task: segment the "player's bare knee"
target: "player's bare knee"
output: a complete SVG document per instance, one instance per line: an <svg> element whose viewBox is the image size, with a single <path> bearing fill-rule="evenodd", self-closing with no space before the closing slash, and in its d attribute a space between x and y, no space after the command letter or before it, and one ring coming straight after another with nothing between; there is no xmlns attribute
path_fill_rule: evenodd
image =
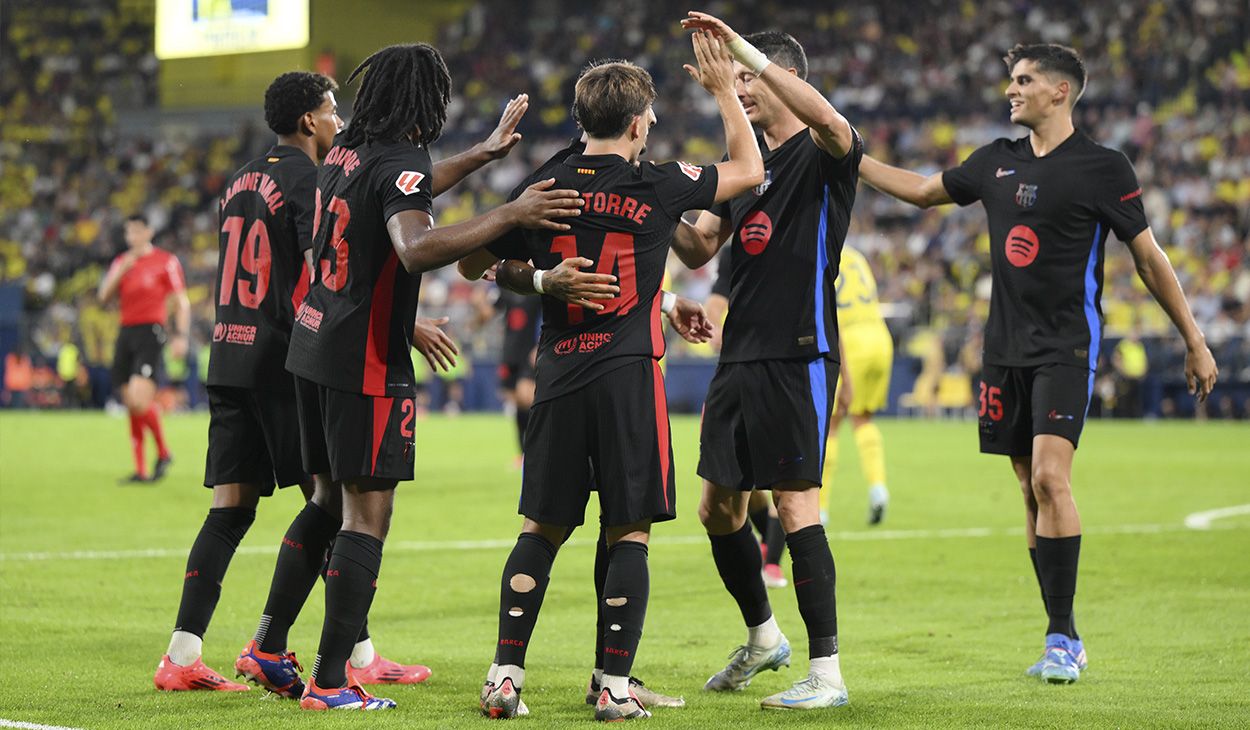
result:
<svg viewBox="0 0 1250 730"><path fill-rule="evenodd" d="M710 534L728 534L740 529L743 521L738 518L737 511L732 503L716 500L711 500L706 498L700 501L699 510L699 517L701 522Z"/></svg>
<svg viewBox="0 0 1250 730"><path fill-rule="evenodd" d="M1040 503L1050 503L1070 496L1070 476L1061 469L1034 465L1031 476L1031 488L1032 496Z"/></svg>

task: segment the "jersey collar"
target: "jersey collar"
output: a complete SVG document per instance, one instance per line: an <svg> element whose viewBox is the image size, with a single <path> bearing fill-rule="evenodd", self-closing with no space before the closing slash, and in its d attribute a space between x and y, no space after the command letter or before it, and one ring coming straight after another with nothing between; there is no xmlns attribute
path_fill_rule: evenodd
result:
<svg viewBox="0 0 1250 730"><path fill-rule="evenodd" d="M1082 139L1087 136L1079 129L1074 129L1073 133L1056 147L1049 153L1043 157L1037 157L1033 150L1029 135L1023 138L1024 152L1029 159L1038 160L1049 159L1073 147Z"/></svg>
<svg viewBox="0 0 1250 730"><path fill-rule="evenodd" d="M295 155L304 155L305 153L298 148L290 145L283 145L279 144L270 148L266 155L268 157L285 157Z"/></svg>
<svg viewBox="0 0 1250 730"><path fill-rule="evenodd" d="M599 169L619 165L629 165L628 161L619 155L615 154L585 155L580 153L571 155L563 162L567 166L577 168L584 168Z"/></svg>

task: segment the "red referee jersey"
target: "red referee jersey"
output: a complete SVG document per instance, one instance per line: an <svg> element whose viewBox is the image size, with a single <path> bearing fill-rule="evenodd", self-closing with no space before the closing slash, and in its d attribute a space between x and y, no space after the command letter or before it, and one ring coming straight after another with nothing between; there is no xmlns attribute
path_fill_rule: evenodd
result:
<svg viewBox="0 0 1250 730"><path fill-rule="evenodd" d="M173 254L158 248L153 248L150 252L138 258L134 265L121 277L118 292L122 326L153 324L167 325L167 298L170 294L185 291L185 281L181 265ZM121 265L123 253L112 262L111 270Z"/></svg>

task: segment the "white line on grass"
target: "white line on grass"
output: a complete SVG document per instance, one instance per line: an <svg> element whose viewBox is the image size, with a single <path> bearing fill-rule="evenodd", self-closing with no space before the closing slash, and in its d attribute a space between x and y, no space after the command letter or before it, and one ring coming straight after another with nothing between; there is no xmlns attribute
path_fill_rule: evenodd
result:
<svg viewBox="0 0 1250 730"><path fill-rule="evenodd" d="M1241 505L1215 509L1193 513L1185 517L1184 523L1187 528L1198 530L1205 530L1210 529L1213 521L1229 517L1250 514L1250 504Z"/></svg>
<svg viewBox="0 0 1250 730"><path fill-rule="evenodd" d="M17 728L28 730L80 730L82 729L62 726L57 726L31 723L4 719L0 719L0 727Z"/></svg>
<svg viewBox="0 0 1250 730"><path fill-rule="evenodd" d="M899 530L864 530L831 532L828 536L831 541L857 541L978 538L1021 535L1020 528L963 528ZM188 547L122 550L0 553L0 561L113 560L166 558L186 558ZM513 547L515 538L486 540L418 541L393 541L386 544L387 555L396 552L418 552L460 550L499 550ZM1188 524L1128 524L1087 528L1084 534L1153 534L1197 529ZM705 535L661 536L652 537L651 543L658 545L703 545L708 543ZM237 554L272 555L276 553L276 546L244 546L237 549ZM596 540L588 538L573 538L566 545L573 547L593 546ZM1239 525L1213 526L1208 523L1199 529L1240 529Z"/></svg>

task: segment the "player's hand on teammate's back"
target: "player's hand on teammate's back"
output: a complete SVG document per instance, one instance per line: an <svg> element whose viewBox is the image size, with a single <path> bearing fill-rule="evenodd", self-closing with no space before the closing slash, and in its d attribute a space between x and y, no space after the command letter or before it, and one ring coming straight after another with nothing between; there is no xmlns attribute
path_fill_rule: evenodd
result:
<svg viewBox="0 0 1250 730"><path fill-rule="evenodd" d="M1187 349L1185 361L1185 375L1188 386L1189 393L1197 396L1200 402L1204 402L1214 387L1218 377L1218 368L1210 350L1204 343L1197 348L1191 347Z"/></svg>
<svg viewBox="0 0 1250 730"><path fill-rule="evenodd" d="M522 139L522 134L515 132L517 125L528 109L528 94L521 94L509 101L502 115L498 125L487 139L481 143L481 148L490 159L499 159L508 155L512 148Z"/></svg>
<svg viewBox="0 0 1250 730"><path fill-rule="evenodd" d="M713 34L697 29L692 35L692 43L698 67L685 63L683 67L712 97L722 93L732 93L734 81L733 74L733 60L726 46Z"/></svg>
<svg viewBox="0 0 1250 730"><path fill-rule="evenodd" d="M441 369L448 373L456 364L456 357L459 353L457 345L440 327L450 322L448 317L434 318L417 317L414 324L412 344L425 358L434 371Z"/></svg>
<svg viewBox="0 0 1250 730"><path fill-rule="evenodd" d="M516 200L508 204L512 208L516 225L524 228L537 229L569 230L570 226L555 219L580 215L582 204L580 193L574 190L564 189L551 189L555 182L555 178L549 178L529 186Z"/></svg>
<svg viewBox="0 0 1250 730"><path fill-rule="evenodd" d="M734 31L723 21L709 14L697 11L688 11L688 17L681 21L682 29L693 30L706 30L717 36L722 43L727 44L739 38L738 34Z"/></svg>
<svg viewBox="0 0 1250 730"><path fill-rule="evenodd" d="M678 334L689 343L700 344L710 341L715 333L715 326L707 315L703 306L698 302L679 296L672 310L667 313L668 320Z"/></svg>
<svg viewBox="0 0 1250 730"><path fill-rule="evenodd" d="M604 310L604 306L593 300L611 300L619 294L619 287L615 285L616 279L615 275L585 272L580 269L593 265L592 261L584 257L572 257L563 260L543 276L543 288L545 293L572 304L596 311Z"/></svg>

